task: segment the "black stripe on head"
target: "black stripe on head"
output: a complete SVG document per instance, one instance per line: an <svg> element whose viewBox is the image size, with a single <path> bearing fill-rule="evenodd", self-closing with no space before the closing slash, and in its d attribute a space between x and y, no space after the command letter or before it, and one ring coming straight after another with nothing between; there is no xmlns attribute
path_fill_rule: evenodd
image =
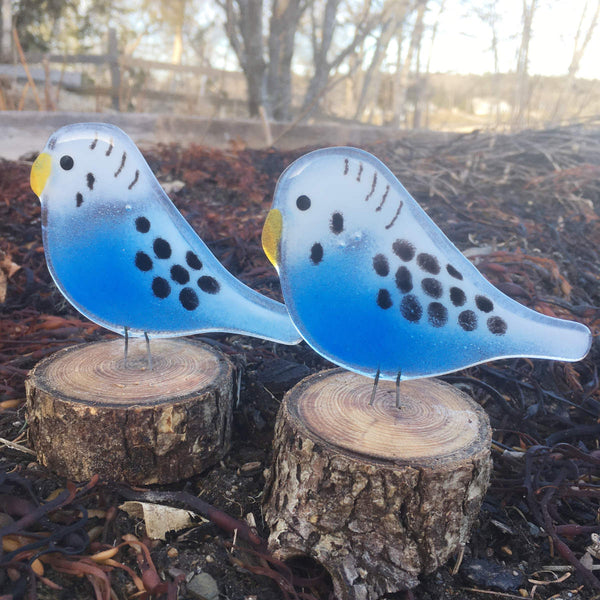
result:
<svg viewBox="0 0 600 600"><path fill-rule="evenodd" d="M111 138L107 149L105 155L108 156L110 155L114 147L114 143L112 138Z"/></svg>
<svg viewBox="0 0 600 600"><path fill-rule="evenodd" d="M136 169L134 178L130 184L129 183L128 189L131 190L137 182L139 178L139 170Z"/></svg>
<svg viewBox="0 0 600 600"><path fill-rule="evenodd" d="M96 133L94 139L90 145L90 149L93 150L94 150L97 144L98 140L98 134Z"/></svg>
<svg viewBox="0 0 600 600"><path fill-rule="evenodd" d="M53 150L55 148L56 144L57 141L55 137L53 137L49 140L48 144L48 148L51 150Z"/></svg>
<svg viewBox="0 0 600 600"><path fill-rule="evenodd" d="M124 167L126 160L127 157L126 152L123 152L120 165L116 172L114 174L115 177L118 177Z"/></svg>

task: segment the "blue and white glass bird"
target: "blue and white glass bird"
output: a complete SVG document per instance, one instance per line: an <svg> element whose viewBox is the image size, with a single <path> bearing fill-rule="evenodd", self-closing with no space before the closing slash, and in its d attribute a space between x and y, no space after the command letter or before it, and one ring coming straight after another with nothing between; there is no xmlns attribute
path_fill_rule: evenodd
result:
<svg viewBox="0 0 600 600"><path fill-rule="evenodd" d="M341 147L318 150L305 155L289 166L279 179L272 207L263 230L263 248L279 273L285 302L293 321L309 345L333 363L376 379L409 379L439 375L494 359L523 356L572 361L582 359L590 349L591 333L584 325L539 314L512 300L489 283L436 226L386 166L369 153L357 149Z"/></svg>
<svg viewBox="0 0 600 600"><path fill-rule="evenodd" d="M167 337L219 331L245 334L288 344L295 344L301 339L284 306L252 290L233 277L218 261L170 201L132 140L117 127L100 123L83 123L64 127L52 135L32 167L31 187L41 200L44 250L49 270L60 291L78 311L101 326L126 336Z"/></svg>

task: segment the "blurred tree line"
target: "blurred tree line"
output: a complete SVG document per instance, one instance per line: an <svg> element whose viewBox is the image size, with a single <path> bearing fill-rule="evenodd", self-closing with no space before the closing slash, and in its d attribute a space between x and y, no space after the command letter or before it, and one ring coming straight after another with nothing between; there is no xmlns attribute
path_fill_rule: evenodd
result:
<svg viewBox="0 0 600 600"><path fill-rule="evenodd" d="M3 49L7 33L6 18L11 18L25 51L66 52L94 51L110 26L117 29L122 52L130 55L151 43L154 54L172 61L223 68L234 56L244 76L247 90L247 110L251 117L263 112L269 118L284 121L318 114L334 88L344 88L346 93L337 95L352 103L352 118L365 122L383 122L397 126L427 127L432 97L430 66L439 23L447 9L447 0L97 0L93 2L72 0L2 0ZM464 11L476 15L489 42L492 84L490 93L497 122L508 105L513 125L525 126L535 90L528 71L530 42L539 4L550 0L523 0L518 52L510 79L499 73L499 25L501 4L494 0L458 1ZM569 69L559 83L553 106L547 110L549 120L560 121L577 90L577 73L600 16L600 0L587 0L582 10ZM511 93L506 92L506 81L510 81Z"/></svg>

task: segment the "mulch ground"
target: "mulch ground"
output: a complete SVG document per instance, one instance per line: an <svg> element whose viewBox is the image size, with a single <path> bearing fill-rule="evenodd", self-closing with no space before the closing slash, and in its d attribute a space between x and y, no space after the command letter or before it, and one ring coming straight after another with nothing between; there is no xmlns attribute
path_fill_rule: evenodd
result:
<svg viewBox="0 0 600 600"><path fill-rule="evenodd" d="M287 566L271 559L261 542L268 534L262 520L260 502L276 413L283 393L304 376L330 366L305 345L289 348L233 335L205 336L231 357L241 373L240 403L235 410L232 450L220 464L193 479L155 491L151 499L208 513L208 519L159 543L146 538L144 525L116 508L126 498L145 494L95 480L74 486L40 467L29 452L24 404L24 379L37 361L62 347L115 336L79 316L57 291L46 268L41 239L39 202L29 188L30 160L0 163L0 447L0 534L4 535L0 569L0 598L176 598L193 598L185 583L202 571L213 578L224 600L296 598L322 600L333 597L327 576L310 559ZM443 378L466 390L487 409L494 431L494 471L479 521L463 554L435 573L423 577L419 588L394 597L424 599L487 598L588 599L600 597L600 382L598 374L600 351L596 338L589 356L575 364L523 359L496 361ZM600 329L600 128L597 124L504 136L479 133L410 135L402 140L365 147L384 161L455 244L468 255L491 282L518 301L542 313L583 322L597 335ZM307 148L291 152L249 150L235 143L228 152L199 147L163 146L145 153L154 172L169 189L176 205L225 266L250 287L281 300L277 277L260 248L260 233L278 174ZM256 521L256 533L243 525L250 513Z"/></svg>

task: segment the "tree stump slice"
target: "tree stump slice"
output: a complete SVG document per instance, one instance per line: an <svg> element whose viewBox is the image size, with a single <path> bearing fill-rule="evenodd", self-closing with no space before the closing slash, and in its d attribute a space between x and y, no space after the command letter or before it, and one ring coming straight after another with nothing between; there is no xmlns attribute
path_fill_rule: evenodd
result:
<svg viewBox="0 0 600 600"><path fill-rule="evenodd" d="M125 366L123 338L65 348L41 361L30 373L26 383L28 418L31 438L40 462L57 473L75 481L86 480L97 474L104 479L143 485L172 482L192 476L219 461L230 445L233 396L233 366L221 353L208 345L185 339L156 339L151 341L153 368L147 369L145 340L130 339L128 360Z"/></svg>
<svg viewBox="0 0 600 600"><path fill-rule="evenodd" d="M491 472L491 431L486 411L461 391L438 380L426 379L401 382L401 409L396 409L395 382L379 381L374 405L369 406L374 381L342 369L335 369L307 377L287 393L278 415L275 431L273 464L267 477L263 513L270 528L269 547L283 560L305 554L321 563L331 575L337 597L346 600L371 600L418 585L418 574L434 571L468 540L470 528L477 517Z"/></svg>

